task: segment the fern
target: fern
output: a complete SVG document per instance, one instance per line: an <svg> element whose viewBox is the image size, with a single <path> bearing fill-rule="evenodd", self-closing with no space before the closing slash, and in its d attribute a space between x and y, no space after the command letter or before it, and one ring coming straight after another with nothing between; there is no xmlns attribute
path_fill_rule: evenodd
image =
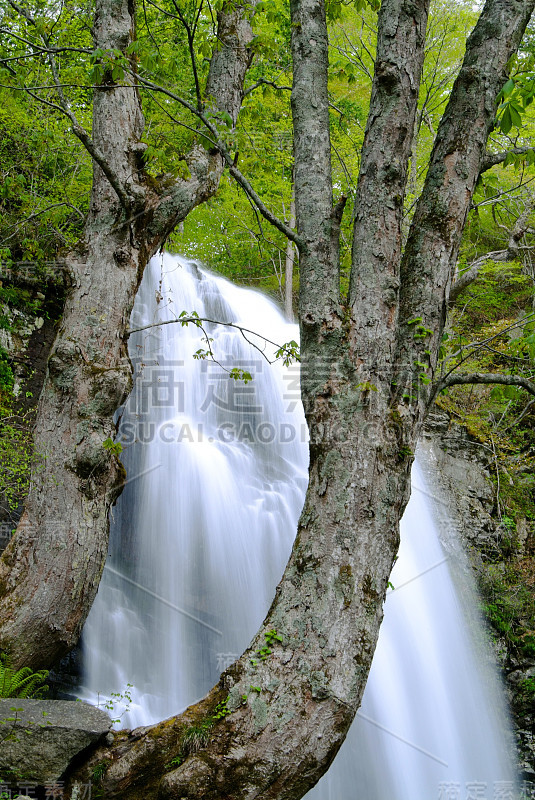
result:
<svg viewBox="0 0 535 800"><path fill-rule="evenodd" d="M16 671L12 668L9 656L3 652L0 656L0 698L42 698L48 690L48 685L44 684L49 672L44 670L33 672L30 667L24 667Z"/></svg>

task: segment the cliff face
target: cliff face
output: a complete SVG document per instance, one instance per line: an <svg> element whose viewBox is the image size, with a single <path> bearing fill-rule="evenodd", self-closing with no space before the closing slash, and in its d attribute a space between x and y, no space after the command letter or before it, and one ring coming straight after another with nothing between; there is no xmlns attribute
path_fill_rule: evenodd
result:
<svg viewBox="0 0 535 800"><path fill-rule="evenodd" d="M499 516L495 483L491 478L497 474L495 458L492 448L476 440L463 426L452 423L449 415L437 410L428 420L421 447L425 460L434 473L439 496L438 505L443 506L451 524L464 544L480 593L482 614L486 621L490 640L502 673L515 731L518 763L524 780L535 782L535 649L532 644L534 621L535 524L522 518L513 527L509 518Z"/></svg>

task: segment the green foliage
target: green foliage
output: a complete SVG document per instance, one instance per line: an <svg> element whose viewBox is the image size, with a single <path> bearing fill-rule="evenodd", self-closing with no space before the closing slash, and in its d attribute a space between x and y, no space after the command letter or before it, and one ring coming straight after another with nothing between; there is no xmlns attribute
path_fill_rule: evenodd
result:
<svg viewBox="0 0 535 800"><path fill-rule="evenodd" d="M109 436L102 444L103 448L111 454L116 456L120 455L123 449L120 442L114 442Z"/></svg>
<svg viewBox="0 0 535 800"><path fill-rule="evenodd" d="M261 661L265 661L269 658L273 651L272 648L276 643L283 643L283 637L274 629L272 629L264 633L265 645L260 648L256 651L256 655L258 655ZM253 666L257 665L257 659L250 659Z"/></svg>
<svg viewBox="0 0 535 800"><path fill-rule="evenodd" d="M104 759L96 764L92 771L92 779L96 784L100 783L105 773L111 764L111 761Z"/></svg>
<svg viewBox="0 0 535 800"><path fill-rule="evenodd" d="M128 682L125 688L122 692L111 692L109 697L101 703L100 700L100 694L97 705L102 707L113 717L110 721L114 724L119 724L123 716L128 713L132 701L131 690L134 686ZM118 714L119 708L121 708L121 713Z"/></svg>
<svg viewBox="0 0 535 800"><path fill-rule="evenodd" d="M178 755L174 757L164 766L168 770L176 768L181 765L188 756L194 754L208 745L212 730L217 723L232 713L227 707L228 697L216 705L213 711L207 718L196 724L188 727L180 734L180 749Z"/></svg>
<svg viewBox="0 0 535 800"><path fill-rule="evenodd" d="M300 361L300 351L299 346L295 340L291 340L280 347L276 352L276 359L282 359L284 365L288 366L296 361Z"/></svg>
<svg viewBox="0 0 535 800"><path fill-rule="evenodd" d="M2 396L0 392L0 496L4 504L3 512L15 511L25 497L29 486L32 462L37 470L41 467L40 460L33 452L33 447L28 420L11 412L9 397L2 405Z"/></svg>
<svg viewBox="0 0 535 800"><path fill-rule="evenodd" d="M199 724L190 726L184 730L180 737L180 750L177 756L173 757L165 766L165 769L174 769L181 765L187 757L206 747L210 740L211 732L216 720L215 717L211 717Z"/></svg>
<svg viewBox="0 0 535 800"><path fill-rule="evenodd" d="M37 273L50 267L62 248L75 243L79 238L88 201L91 177L90 160L79 143L69 138L63 118L23 93L0 87L0 261L3 267L16 272L30 268ZM9 43L5 37L4 48Z"/></svg>
<svg viewBox="0 0 535 800"><path fill-rule="evenodd" d="M13 373L9 361L9 355L5 349L5 348L0 345L0 393L4 393L9 392L13 389L14 379Z"/></svg>
<svg viewBox="0 0 535 800"><path fill-rule="evenodd" d="M509 134L513 127L520 128L528 108L533 102L535 95L535 49L528 33L524 45L516 55L510 60L510 76L504 85L498 97L499 106L497 114L500 131L505 135Z"/></svg>
<svg viewBox="0 0 535 800"><path fill-rule="evenodd" d="M364 381L357 384L356 388L360 390L361 392L366 393L371 391L376 392L378 391L377 386L373 383L369 381Z"/></svg>
<svg viewBox="0 0 535 800"><path fill-rule="evenodd" d="M535 677L531 677L524 680L521 685L520 688L521 693L528 701L532 702L535 698Z"/></svg>
<svg viewBox="0 0 535 800"><path fill-rule="evenodd" d="M500 263L489 260L480 269L478 280L469 286L462 299L464 313L468 316L465 324L475 327L494 320L509 319L523 310L534 295L534 287L533 282L523 270L523 265L517 262Z"/></svg>
<svg viewBox="0 0 535 800"><path fill-rule="evenodd" d="M229 373L229 377L235 380L241 380L246 384L252 380L252 376L250 372L241 368L234 367L230 369Z"/></svg>
<svg viewBox="0 0 535 800"><path fill-rule="evenodd" d="M44 683L48 675L48 670L43 670L34 672L28 667L24 667L18 670L14 670L11 666L11 660L7 654L1 652L0 657L0 698L40 698L44 696L48 690L48 686Z"/></svg>
<svg viewBox="0 0 535 800"><path fill-rule="evenodd" d="M505 639L506 645L516 653L532 659L535 655L535 604L533 566L527 561L521 561L515 564L492 564L487 567L483 577L482 586L484 601L484 609L487 617L499 635Z"/></svg>
<svg viewBox="0 0 535 800"><path fill-rule="evenodd" d="M227 708L228 697L219 703L215 708L211 718L214 722L215 721L222 719L230 714L232 712Z"/></svg>

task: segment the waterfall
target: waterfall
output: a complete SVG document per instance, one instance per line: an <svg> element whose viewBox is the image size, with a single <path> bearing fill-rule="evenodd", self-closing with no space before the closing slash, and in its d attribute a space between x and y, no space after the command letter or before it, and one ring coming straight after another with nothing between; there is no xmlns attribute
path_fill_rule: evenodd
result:
<svg viewBox="0 0 535 800"><path fill-rule="evenodd" d="M131 684L129 709L116 725L129 728L170 717L204 695L227 666L241 653L263 620L290 552L307 484L307 430L300 401L297 365L269 364L277 345L297 338L297 328L285 322L276 306L260 293L238 287L177 256L165 255L151 259L133 309L131 329L144 328L130 337L130 353L135 373L134 390L117 419L128 483L112 512L109 556L97 598L83 632L84 671L82 697L96 703ZM307 797L315 800L438 800L513 796L514 778L507 754L507 723L497 681L486 665L472 633L478 614L463 607L438 535L433 512L432 489L418 463L412 473L413 492L402 522L401 548L386 603L384 621L361 709L333 766ZM155 325L178 317L184 311L218 321L238 324L244 329L209 323ZM228 376L231 369L248 370L254 379L246 383ZM198 357L210 346L218 363Z"/></svg>

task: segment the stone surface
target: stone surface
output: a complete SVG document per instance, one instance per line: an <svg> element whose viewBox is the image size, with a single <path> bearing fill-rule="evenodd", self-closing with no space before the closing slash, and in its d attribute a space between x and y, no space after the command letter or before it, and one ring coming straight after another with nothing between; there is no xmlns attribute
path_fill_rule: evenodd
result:
<svg viewBox="0 0 535 800"><path fill-rule="evenodd" d="M50 701L13 699L0 700L0 778L9 776L10 769L22 773L24 778L40 784L58 780L74 756L108 733L112 722L105 712L87 704L74 701Z"/></svg>
<svg viewBox="0 0 535 800"><path fill-rule="evenodd" d="M439 497L435 498L439 515L442 508L452 527L463 542L477 581L484 570L485 562L492 562L500 550L501 541L506 532L496 517L495 489L490 481L490 471L495 469L495 456L491 449L471 436L464 426L452 422L448 414L437 410L428 417L420 446L427 462L439 479ZM535 749L533 697L525 694L526 682L535 676L535 664L532 659L518 656L508 651L505 643L493 632L494 652L502 673L516 735L517 760L521 777L535 783ZM520 556L529 533L524 520L517 524L517 540ZM442 541L446 553L451 542Z"/></svg>

